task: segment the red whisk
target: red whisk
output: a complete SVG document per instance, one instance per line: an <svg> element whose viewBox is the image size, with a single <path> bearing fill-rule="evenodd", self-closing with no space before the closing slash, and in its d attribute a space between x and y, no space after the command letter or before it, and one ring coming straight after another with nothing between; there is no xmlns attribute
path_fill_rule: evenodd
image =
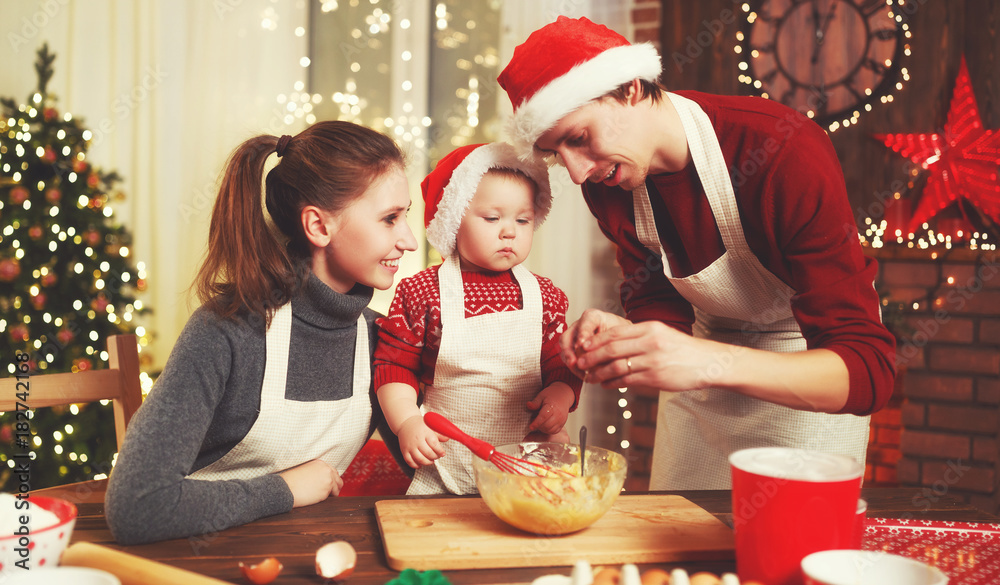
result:
<svg viewBox="0 0 1000 585"><path fill-rule="evenodd" d="M468 448L478 457L492 463L501 470L510 473L533 476L548 476L552 475L570 477L576 476L572 472L555 468L536 462L518 458L499 452L490 444L482 440L471 437L461 430L445 417L435 412L429 412L424 415L424 420L429 428L459 442Z"/></svg>

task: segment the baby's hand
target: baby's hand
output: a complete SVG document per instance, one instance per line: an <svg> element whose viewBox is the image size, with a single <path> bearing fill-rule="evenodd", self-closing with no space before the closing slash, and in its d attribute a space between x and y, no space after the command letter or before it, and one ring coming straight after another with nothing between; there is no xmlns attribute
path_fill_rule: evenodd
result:
<svg viewBox="0 0 1000 585"><path fill-rule="evenodd" d="M533 399L526 404L528 410L537 411L537 414L529 426L532 431L538 431L547 435L554 435L561 432L567 420L569 411L575 401L575 395L566 383L557 382L545 388Z"/></svg>
<svg viewBox="0 0 1000 585"><path fill-rule="evenodd" d="M398 430L397 435L404 460L415 469L421 466L431 465L433 461L444 455L445 451L441 443L448 440L448 438L433 431L424 423L422 415L415 415L405 420Z"/></svg>

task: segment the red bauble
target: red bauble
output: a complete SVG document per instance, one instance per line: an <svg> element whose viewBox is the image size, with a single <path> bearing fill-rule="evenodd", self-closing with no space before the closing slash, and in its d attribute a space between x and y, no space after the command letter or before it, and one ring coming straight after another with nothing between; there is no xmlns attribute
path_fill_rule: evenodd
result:
<svg viewBox="0 0 1000 585"><path fill-rule="evenodd" d="M64 327L57 333L57 337L59 341L65 345L67 345L72 342L75 336L69 329Z"/></svg>
<svg viewBox="0 0 1000 585"><path fill-rule="evenodd" d="M40 292L36 295L30 297L31 304L35 309L40 311L44 309L46 304L47 298L45 294Z"/></svg>
<svg viewBox="0 0 1000 585"><path fill-rule="evenodd" d="M28 328L25 324L21 323L10 328L9 332L11 339L14 343L18 343L28 341L29 337L29 332Z"/></svg>
<svg viewBox="0 0 1000 585"><path fill-rule="evenodd" d="M46 146L43 153L41 157L42 162L49 164L54 163L56 159L56 154L54 150L50 146Z"/></svg>
<svg viewBox="0 0 1000 585"><path fill-rule="evenodd" d="M963 55L950 107L943 133L875 135L886 145L929 172L926 184L908 228L908 232L915 232L921 224L933 218L941 211L962 198L966 199L994 221L1000 223L1000 181L997 176L1000 163L1000 130L984 130Z"/></svg>
<svg viewBox="0 0 1000 585"><path fill-rule="evenodd" d="M51 188L46 191L45 196L47 201L54 204L59 202L61 200L62 194L61 190L57 188Z"/></svg>
<svg viewBox="0 0 1000 585"><path fill-rule="evenodd" d="M74 367L78 371L86 371L92 369L92 364L89 359L84 358L80 358L74 361Z"/></svg>
<svg viewBox="0 0 1000 585"><path fill-rule="evenodd" d="M21 205L26 200L30 197L30 193L25 187L21 186L17 186L10 190L10 203L14 205Z"/></svg>
<svg viewBox="0 0 1000 585"><path fill-rule="evenodd" d="M84 161L79 159L74 159L72 165L73 171L79 174L84 172L88 168L88 164Z"/></svg>
<svg viewBox="0 0 1000 585"><path fill-rule="evenodd" d="M87 178L87 183L88 187L92 189L97 187L100 181L100 177L95 173L90 173Z"/></svg>
<svg viewBox="0 0 1000 585"><path fill-rule="evenodd" d="M21 270L19 261L15 258L7 258L0 260L0 281L11 282L19 276Z"/></svg>
<svg viewBox="0 0 1000 585"><path fill-rule="evenodd" d="M46 121L50 121L54 119L58 116L58 112L55 108L51 107L47 107L43 109L43 116Z"/></svg>
<svg viewBox="0 0 1000 585"><path fill-rule="evenodd" d="M91 229L86 232L84 236L84 239L88 245L92 246L96 246L100 241L101 237L100 233L96 230Z"/></svg>
<svg viewBox="0 0 1000 585"><path fill-rule="evenodd" d="M50 271L45 274L41 276L40 281L43 287L50 287L54 285L58 281L58 277L55 273Z"/></svg>
<svg viewBox="0 0 1000 585"><path fill-rule="evenodd" d="M44 235L44 231L42 227L37 225L29 227L28 233L29 237L34 240L38 240Z"/></svg>
<svg viewBox="0 0 1000 585"><path fill-rule="evenodd" d="M91 303L91 308L100 313L105 313L106 309L109 304L108 300L102 295L95 298Z"/></svg>

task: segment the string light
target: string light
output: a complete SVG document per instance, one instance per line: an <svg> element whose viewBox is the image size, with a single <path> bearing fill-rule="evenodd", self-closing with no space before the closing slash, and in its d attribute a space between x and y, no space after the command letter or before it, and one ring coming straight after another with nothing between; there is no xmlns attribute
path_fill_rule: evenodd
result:
<svg viewBox="0 0 1000 585"><path fill-rule="evenodd" d="M834 85L830 88L808 87L797 81L779 96L772 96L764 89L765 80L772 78L781 68L774 44L767 46L753 46L749 33L755 25L774 30L776 35L778 18L772 15L758 14L748 2L742 3L746 30L737 31L734 51L738 56L739 82L752 88L757 94L769 99L787 99L801 98L800 111L810 118L816 118L821 112L816 102L834 106L835 111L824 116L826 131L831 133L857 124L863 112L871 112L873 103L891 104L895 92L901 91L909 77L908 68L902 67L892 74L894 63L911 54L910 41L912 34L908 23L904 21L903 12L907 11L905 0L885 0L884 14L886 30L895 30L903 36L897 40L892 58L882 59L880 63L869 65L869 55L862 56L864 60L859 66L869 67L873 75L880 69L891 72L880 80L872 78L878 84L874 87L859 88ZM836 103L853 103L857 105L837 110Z"/></svg>

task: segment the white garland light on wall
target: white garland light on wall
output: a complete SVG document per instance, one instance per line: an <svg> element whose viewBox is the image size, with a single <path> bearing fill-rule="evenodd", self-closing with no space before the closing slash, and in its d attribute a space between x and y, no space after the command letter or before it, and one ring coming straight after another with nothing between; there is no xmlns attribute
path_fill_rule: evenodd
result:
<svg viewBox="0 0 1000 585"><path fill-rule="evenodd" d="M739 81L762 97L779 101L814 119L829 132L857 124L863 111L870 112L875 103L890 104L910 77L902 61L911 54L910 43L912 36L907 20L919 7L917 0L884 0L884 7L867 0L815 0L808 2L793 0L754 0L741 5L745 20L737 34L734 50L739 56Z"/></svg>

